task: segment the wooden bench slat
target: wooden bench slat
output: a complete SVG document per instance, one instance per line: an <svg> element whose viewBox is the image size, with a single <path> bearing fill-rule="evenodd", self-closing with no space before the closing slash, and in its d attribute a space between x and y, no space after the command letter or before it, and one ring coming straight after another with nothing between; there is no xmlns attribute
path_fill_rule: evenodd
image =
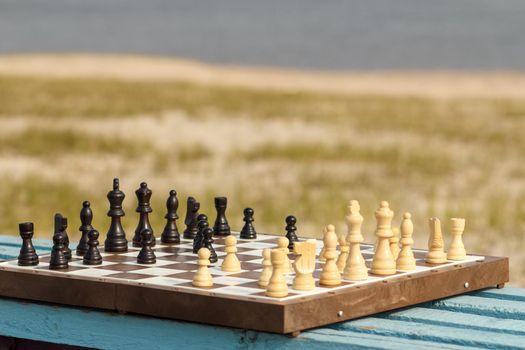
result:
<svg viewBox="0 0 525 350"><path fill-rule="evenodd" d="M372 334L376 334L411 339L423 340L432 342L484 348L493 348L522 349L525 342L525 336L510 334L504 334L496 332L475 330L471 329L467 331L464 329L453 327L434 325L373 317L369 317L357 320L340 324L337 329L354 331ZM460 313L457 317L461 317Z"/></svg>
<svg viewBox="0 0 525 350"><path fill-rule="evenodd" d="M452 311L470 314L519 320L525 320L525 303L499 299L481 297L474 295L462 295L454 297L424 304L425 307Z"/></svg>
<svg viewBox="0 0 525 350"><path fill-rule="evenodd" d="M452 327L468 331L471 329L520 335L525 336L525 320L512 320L472 314L464 314L452 311L419 307L414 307L406 309L379 315L391 320L398 320L417 323L422 323L428 325L434 325Z"/></svg>
<svg viewBox="0 0 525 350"><path fill-rule="evenodd" d="M475 293L475 296L487 298L490 298L506 300L518 302L525 302L525 289L521 288L506 287L501 289L489 289L481 291Z"/></svg>

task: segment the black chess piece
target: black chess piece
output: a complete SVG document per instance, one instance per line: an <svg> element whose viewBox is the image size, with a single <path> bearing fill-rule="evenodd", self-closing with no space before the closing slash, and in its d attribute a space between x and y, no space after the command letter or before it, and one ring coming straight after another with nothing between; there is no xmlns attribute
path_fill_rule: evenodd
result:
<svg viewBox="0 0 525 350"><path fill-rule="evenodd" d="M88 234L88 249L84 255L83 260L83 265L98 265L102 264L102 257L98 249L99 242L98 240L99 236L99 232L95 229L91 229Z"/></svg>
<svg viewBox="0 0 525 350"><path fill-rule="evenodd" d="M240 233L240 238L243 239L254 239L258 236L257 235L256 231L253 225L254 219L254 210L251 208L245 208L243 214L244 212L244 216L243 220L245 223Z"/></svg>
<svg viewBox="0 0 525 350"><path fill-rule="evenodd" d="M285 220L287 225L286 226L285 230L287 231L286 236L286 237L289 241L288 250L292 251L294 247L294 242L298 242L299 240L296 234L297 229L295 225L297 221L296 217L292 215L288 216L287 216Z"/></svg>
<svg viewBox="0 0 525 350"><path fill-rule="evenodd" d="M53 242L54 244L52 248L49 264L49 269L55 270L66 269L68 268L68 260L64 254L65 243L65 239L61 232L56 232L53 237Z"/></svg>
<svg viewBox="0 0 525 350"><path fill-rule="evenodd" d="M199 249L203 246L204 234L204 230L208 228L209 226L208 219L206 215L201 213L198 217L198 231L194 239L193 244L193 253L197 253Z"/></svg>
<svg viewBox="0 0 525 350"><path fill-rule="evenodd" d="M214 224L213 231L215 235L220 236L226 236L231 234L231 230L227 220L225 214L227 206L227 197L215 197L215 207L217 211L217 217Z"/></svg>
<svg viewBox="0 0 525 350"><path fill-rule="evenodd" d="M23 266L34 266L39 264L39 258L32 243L32 239L34 232L34 226L32 222L25 222L19 224L19 233L22 239L22 244L18 258L18 265Z"/></svg>
<svg viewBox="0 0 525 350"><path fill-rule="evenodd" d="M149 219L149 215L152 211L150 204L150 200L152 195L152 191L147 187L147 182L143 182L140 184L140 188L135 191L138 202L138 206L136 210L140 215L138 224L133 239L133 247L141 247L141 232L146 229L151 231L152 237L152 246L155 246L155 238L153 234L153 229L150 224Z"/></svg>
<svg viewBox="0 0 525 350"><path fill-rule="evenodd" d="M70 260L72 256L71 255L71 250L69 247L69 239L67 233L67 229L68 225L67 218L62 216L60 213L56 213L58 214L55 214L54 227L55 235L58 234L62 236L63 236L63 252L66 259Z"/></svg>
<svg viewBox="0 0 525 350"><path fill-rule="evenodd" d="M149 229L145 229L140 233L141 241L141 249L137 257L137 263L142 264L154 264L156 261L156 257L154 252L152 248L152 243L154 239L152 231Z"/></svg>
<svg viewBox="0 0 525 350"><path fill-rule="evenodd" d="M83 201L83 207L80 212L81 225L79 228L82 234L76 249L76 254L79 256L84 256L84 255L88 249L88 235L89 231L93 229L92 225L91 225L93 217L93 213L90 207L90 201Z"/></svg>
<svg viewBox="0 0 525 350"><path fill-rule="evenodd" d="M218 261L218 258L216 253L212 245L214 241L212 235L213 237L213 229L209 228L205 228L203 232L204 238L202 247L209 249L210 253L210 257L209 259L211 263L214 263Z"/></svg>
<svg viewBox="0 0 525 350"><path fill-rule="evenodd" d="M186 227L182 236L186 239L193 239L198 232L198 217L199 213L198 212L200 208L200 203L196 201L194 197L188 197L187 204L187 213L185 221Z"/></svg>
<svg viewBox="0 0 525 350"><path fill-rule="evenodd" d="M177 212L179 204L177 197L177 193L175 190L171 190L168 198L166 203L167 213L165 216L166 224L163 231L161 235L161 242L168 244L180 243L180 235L175 221L179 218Z"/></svg>
<svg viewBox="0 0 525 350"><path fill-rule="evenodd" d="M108 192L107 196L110 206L107 216L111 217L111 222L109 230L108 230L104 244L105 251L110 252L128 252L128 242L126 238L126 235L121 223L121 217L125 216L125 213L122 207L122 205L125 195L119 188L119 179L114 177L113 184L113 190Z"/></svg>

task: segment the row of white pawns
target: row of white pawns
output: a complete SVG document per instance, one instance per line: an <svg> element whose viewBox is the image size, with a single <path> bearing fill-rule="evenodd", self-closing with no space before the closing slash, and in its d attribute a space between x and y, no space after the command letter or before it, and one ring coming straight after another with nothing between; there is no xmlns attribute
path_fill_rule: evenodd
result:
<svg viewBox="0 0 525 350"><path fill-rule="evenodd" d="M364 240L361 231L363 219L358 200L352 200L349 204L346 219L348 234L337 237L334 225L327 225L324 230L323 247L318 259L325 262L319 279L320 286L336 286L341 284L342 279L353 281L362 281L368 279L368 270L359 245ZM279 237L276 249L263 249L263 268L258 283L261 288L265 288L267 296L281 298L288 295L288 288L284 275L296 270L292 288L298 290L311 290L315 288L314 272L316 264L316 239L310 239L303 242L294 242L294 252L297 256L293 265L288 257L288 238ZM394 213L389 207L388 202L382 201L375 213L377 224L376 235L377 241L371 267L371 274L386 276L395 274L397 270L407 271L416 270L416 262L412 249L414 242L412 238L413 226L410 213L405 213L399 230L391 226ZM461 261L467 257L462 239L465 223L465 218L452 218L452 239L447 255L444 250L443 236L439 219L429 218L430 232L426 262L432 264L445 263L449 260ZM210 252L207 248L201 248L198 253L198 269L194 276L192 284L197 287L208 288L213 286L212 277L208 269ZM236 238L229 235L225 241L226 255L221 266L222 271L237 272L241 270L241 264L237 257ZM339 242L340 248L339 257L336 249Z"/></svg>

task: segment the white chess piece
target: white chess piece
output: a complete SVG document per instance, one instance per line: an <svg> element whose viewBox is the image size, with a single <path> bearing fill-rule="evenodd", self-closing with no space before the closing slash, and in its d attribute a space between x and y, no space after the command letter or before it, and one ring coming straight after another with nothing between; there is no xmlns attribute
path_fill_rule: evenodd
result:
<svg viewBox="0 0 525 350"><path fill-rule="evenodd" d="M340 273L343 273L344 270L348 259L350 247L348 242L346 242L346 238L344 234L341 234L338 239L339 241L340 252L338 257L337 260L336 264Z"/></svg>
<svg viewBox="0 0 525 350"><path fill-rule="evenodd" d="M376 234L378 241L377 248L372 261L371 273L379 275L392 275L396 273L396 263L390 249L389 240L393 235L391 223L394 213L389 207L388 201L382 201L379 209L377 209L375 213L377 224Z"/></svg>
<svg viewBox="0 0 525 350"><path fill-rule="evenodd" d="M414 240L412 239L413 229L413 224L411 218L411 214L407 212L404 214L400 229L401 233L401 241L402 247L398 257L396 261L396 265L398 270L416 270L416 261L412 249L412 245L414 244Z"/></svg>
<svg viewBox="0 0 525 350"><path fill-rule="evenodd" d="M273 269L268 285L267 285L265 294L270 297L280 298L288 296L288 287L285 279L283 273L283 269L285 262L285 258L286 254L280 248L271 250L271 261Z"/></svg>
<svg viewBox="0 0 525 350"><path fill-rule="evenodd" d="M228 235L225 240L225 249L226 255L221 266L221 270L227 272L237 272L241 271L241 265L236 255L237 249L236 244L238 243L234 235Z"/></svg>
<svg viewBox="0 0 525 350"><path fill-rule="evenodd" d="M452 240L448 250L447 258L450 260L460 261L466 259L466 251L462 239L463 232L465 227L465 219L461 218L451 218L451 226Z"/></svg>
<svg viewBox="0 0 525 350"><path fill-rule="evenodd" d="M430 234L428 244L428 251L425 259L427 263L434 264L447 263L447 256L444 250L444 244L443 239L440 222L439 218L430 218L429 221Z"/></svg>
<svg viewBox="0 0 525 350"><path fill-rule="evenodd" d="M268 285L273 270L271 260L271 249L269 248L264 248L262 252L263 260L262 262L263 268L258 281L258 285L261 287L266 288Z"/></svg>
<svg viewBox="0 0 525 350"><path fill-rule="evenodd" d="M198 252L198 268L194 276L192 283L193 286L198 287L204 288L213 286L213 282L211 274L209 271L208 267L210 264L209 257L210 259L210 253L209 249L205 248L200 248Z"/></svg>
<svg viewBox="0 0 525 350"><path fill-rule="evenodd" d="M288 256L289 251L288 247L289 241L286 237L279 237L277 243L278 249L282 250L284 254L284 260L285 260L283 268L283 273L288 274L288 273L292 273L293 269L291 262Z"/></svg>
<svg viewBox="0 0 525 350"><path fill-rule="evenodd" d="M316 239L309 239L304 242L294 242L294 253L298 255L294 263L294 267L296 274L293 283L293 289L300 290L311 290L315 288L315 280L313 277L313 273L315 269L316 245Z"/></svg>
<svg viewBox="0 0 525 350"><path fill-rule="evenodd" d="M325 232L323 242L324 242L325 252L324 256L326 260L323 267L320 277L319 281L320 285L331 286L335 286L341 284L341 277L338 269L336 264L337 250L336 252L337 242L337 236L335 232L335 227L332 225L328 225Z"/></svg>
<svg viewBox="0 0 525 350"><path fill-rule="evenodd" d="M399 239L400 232L398 228L396 227L392 227L393 236L389 239L390 247L391 252L394 258L394 260L397 260L400 250L399 244L400 238Z"/></svg>
<svg viewBox="0 0 525 350"><path fill-rule="evenodd" d="M358 200L351 200L348 207L348 215L345 217L348 229L348 233L346 238L347 244L350 244L350 249L344 272L343 273L343 278L348 280L359 281L366 280L368 277L368 271L365 260L361 252L360 244L364 239L361 232L361 226L364 220L360 212L360 206Z"/></svg>

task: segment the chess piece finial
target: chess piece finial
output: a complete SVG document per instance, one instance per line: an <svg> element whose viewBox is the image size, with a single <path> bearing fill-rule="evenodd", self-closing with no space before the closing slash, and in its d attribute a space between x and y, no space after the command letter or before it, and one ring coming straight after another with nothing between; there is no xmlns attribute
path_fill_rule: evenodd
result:
<svg viewBox="0 0 525 350"><path fill-rule="evenodd" d="M285 229L287 233L286 232L286 237L289 241L288 248L291 252L293 250L294 246L294 242L298 242L299 240L296 234L297 227L296 226L297 220L295 216L291 215L290 215L285 218L286 225Z"/></svg>
<svg viewBox="0 0 525 350"><path fill-rule="evenodd" d="M293 269L291 262L288 256L289 251L288 246L289 246L289 242L287 238L285 237L279 237L277 241L277 248L282 250L285 255L284 258L285 262L283 266L283 273L286 274L290 273L294 270Z"/></svg>
<svg viewBox="0 0 525 350"><path fill-rule="evenodd" d="M80 212L81 227L80 225L79 230L81 233L81 237L77 246L76 251L77 256L83 256L89 248L88 243L88 235L89 231L93 229L92 225L91 225L93 217L93 213L90 207L90 201L84 201L83 206Z"/></svg>
<svg viewBox="0 0 525 350"><path fill-rule="evenodd" d="M286 264L285 260L286 254L282 249L272 249L271 252L272 274L268 283L265 294L270 297L280 298L288 296L288 287L284 275L283 268Z"/></svg>
<svg viewBox="0 0 525 350"><path fill-rule="evenodd" d="M396 262L397 269L400 270L408 270L408 271L416 269L416 261L412 249L412 245L414 244L414 240L412 238L413 231L414 229L410 213L406 212L403 216L403 220L400 227L401 235L401 240L400 240L402 247Z"/></svg>
<svg viewBox="0 0 525 350"><path fill-rule="evenodd" d="M198 233L198 218L199 214L198 212L200 208L200 203L196 201L194 197L188 197L187 202L187 211L185 221L186 228L183 233L183 237L186 239L194 239L196 234Z"/></svg>
<svg viewBox="0 0 525 350"><path fill-rule="evenodd" d="M167 244L173 244L180 243L180 235L177 228L176 221L179 217L177 214L179 204L177 196L177 192L175 190L171 190L167 199L166 204L167 212L165 216L166 222L164 229L161 235L161 242Z"/></svg>
<svg viewBox="0 0 525 350"><path fill-rule="evenodd" d="M198 253L199 249L203 247L204 241L204 230L208 228L209 227L208 218L205 214L199 214L197 219L198 221L198 229L197 233L194 238L193 243L193 253Z"/></svg>
<svg viewBox="0 0 525 350"><path fill-rule="evenodd" d="M271 249L269 248L264 248L262 252L263 261L262 262L263 268L259 278L258 283L259 287L266 288L268 284L273 271L271 259Z"/></svg>
<svg viewBox="0 0 525 350"><path fill-rule="evenodd" d="M236 245L238 240L232 235L228 235L225 240L225 249L226 255L221 266L221 270L227 272L237 272L241 271L241 265L239 260L236 255L237 249Z"/></svg>
<svg viewBox="0 0 525 350"><path fill-rule="evenodd" d="M226 236L231 234L231 230L227 220L225 214L227 207L227 197L215 197L215 206L217 213L217 217L214 224L213 231L215 235L220 236Z"/></svg>
<svg viewBox="0 0 525 350"><path fill-rule="evenodd" d="M396 263L390 249L389 239L393 236L391 225L394 213L389 207L389 203L386 201L382 201L379 209L376 210L375 215L377 222L377 228L375 234L377 238L377 247L373 258L371 272L378 275L391 275L396 273Z"/></svg>
<svg viewBox="0 0 525 350"><path fill-rule="evenodd" d="M156 257L154 252L152 248L153 244L153 240L154 240L152 231L149 229L143 229L140 235L141 239L141 249L137 257L137 264L156 264Z"/></svg>
<svg viewBox="0 0 525 350"><path fill-rule="evenodd" d="M65 239L59 230L53 236L53 245L50 258L49 265L49 269L55 270L68 269L68 261L64 254L65 243Z"/></svg>
<svg viewBox="0 0 525 350"><path fill-rule="evenodd" d="M425 261L431 264L439 264L447 262L447 256L444 250L444 245L440 221L438 218L430 218L429 221L430 234L428 244L428 250Z"/></svg>
<svg viewBox="0 0 525 350"><path fill-rule="evenodd" d="M294 267L296 274L293 283L293 289L298 290L311 290L315 288L315 281L313 277L313 273L315 269L316 245L316 239L309 239L304 242L296 242L294 246L294 253L298 255L294 263Z"/></svg>
<svg viewBox="0 0 525 350"><path fill-rule="evenodd" d="M99 242L98 240L99 236L99 232L95 229L91 229L88 234L88 249L84 255L83 260L83 265L98 265L102 264L102 257L98 249Z"/></svg>
<svg viewBox="0 0 525 350"><path fill-rule="evenodd" d="M343 278L348 280L359 281L366 280L368 277L368 271L365 260L361 252L360 244L364 241L361 231L361 227L364 220L362 215L360 213L360 206L358 200L351 200L348 207L348 213L345 218L348 231L346 238L346 242L350 245L349 249L349 253L344 271L343 272Z"/></svg>
<svg viewBox="0 0 525 350"><path fill-rule="evenodd" d="M336 264L337 250L336 252L337 242L337 236L335 232L335 226L330 224L331 225L327 225L324 235L323 241L325 249L325 253L324 256L326 260L321 273L319 283L326 286L335 286L341 284L341 277L338 269Z"/></svg>
<svg viewBox="0 0 525 350"><path fill-rule="evenodd" d="M36 266L39 262L39 258L34 247L32 242L32 238L34 233L34 223L30 222L19 223L19 233L22 240L22 244L18 258L18 265L23 266Z"/></svg>
<svg viewBox="0 0 525 350"><path fill-rule="evenodd" d="M254 210L251 208L245 208L243 212L244 216L243 220L245 223L240 233L240 238L243 239L253 239L257 238L257 234L255 229L253 225L254 219Z"/></svg>
<svg viewBox="0 0 525 350"><path fill-rule="evenodd" d="M192 285L196 287L204 288L208 288L213 286L213 281L211 273L209 272L210 258L211 252L206 248L204 247L198 250L198 268L196 272L192 281Z"/></svg>
<svg viewBox="0 0 525 350"><path fill-rule="evenodd" d="M394 260L397 260L400 250L399 243L400 237L400 232L398 228L396 227L392 227L392 231L393 235L392 236L389 240L390 248L392 254L394 258Z"/></svg>
<svg viewBox="0 0 525 350"><path fill-rule="evenodd" d="M111 217L111 223L107 233L105 242L104 243L104 249L108 252L128 252L128 242L126 238L126 234L121 223L121 219L125 214L122 205L125 195L119 188L119 179L114 177L113 184L113 189L108 192L107 196L110 206L107 216ZM89 228L85 230L89 233Z"/></svg>
<svg viewBox="0 0 525 350"><path fill-rule="evenodd" d="M451 218L451 226L452 240L448 250L447 258L450 260L460 261L466 259L466 251L462 240L462 236L464 231L465 225L465 218Z"/></svg>
<svg viewBox="0 0 525 350"><path fill-rule="evenodd" d="M135 230L135 234L133 238L133 246L137 247L141 247L141 232L146 229L151 231L152 237L152 246L155 246L155 240L153 228L151 226L149 220L149 214L153 211L150 205L151 195L152 197L152 191L148 187L146 182L142 182L139 187L135 192L137 199L138 203L138 207L136 208L136 212L139 213L139 221L137 226Z"/></svg>
<svg viewBox="0 0 525 350"><path fill-rule="evenodd" d="M213 238L213 229L208 227L203 230L203 247L207 248L210 252L210 262L215 264L218 260L217 254L216 254L215 250L212 245L214 241Z"/></svg>

